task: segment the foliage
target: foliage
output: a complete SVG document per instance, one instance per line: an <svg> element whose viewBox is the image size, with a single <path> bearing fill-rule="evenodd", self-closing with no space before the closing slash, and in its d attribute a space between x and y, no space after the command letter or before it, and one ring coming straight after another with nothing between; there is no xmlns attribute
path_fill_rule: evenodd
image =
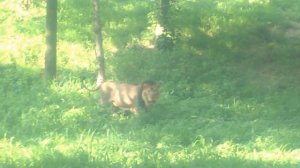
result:
<svg viewBox="0 0 300 168"><path fill-rule="evenodd" d="M65 0L59 1L58 25L58 77L53 83L47 84L42 81L42 69L45 49L44 40L45 5L43 1L36 1L27 9L21 7L17 0L2 0L0 6L0 116L0 167L233 167L300 167L299 121L300 77L299 38L299 2L295 0L288 1L272 0L211 0L193 0L171 1L169 22L172 27L172 47L168 50L160 50L153 48L155 41L154 31L158 1L135 1L131 0L101 1L103 14L102 19L105 44L107 77L112 80L133 83L138 83L148 79L158 81L161 85L161 96L158 102L138 118L123 111L119 111L113 114L110 107L103 107L98 104L98 93L89 92L81 87L81 79L85 78L90 86L94 80L97 66L94 54L94 35L92 29L92 7L90 1L79 1ZM163 42L162 48L168 48L167 43Z"/></svg>

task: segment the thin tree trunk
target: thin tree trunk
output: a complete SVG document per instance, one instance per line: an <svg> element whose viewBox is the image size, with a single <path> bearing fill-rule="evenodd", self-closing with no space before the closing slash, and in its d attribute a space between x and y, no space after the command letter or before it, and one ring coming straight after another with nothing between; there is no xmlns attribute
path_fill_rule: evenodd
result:
<svg viewBox="0 0 300 168"><path fill-rule="evenodd" d="M160 9L158 15L158 23L156 26L155 34L156 36L155 42L156 48L164 50L168 50L172 49L174 45L173 40L173 34L174 36L172 29L169 18L169 13L171 5L171 0L159 0L160 4Z"/></svg>
<svg viewBox="0 0 300 168"><path fill-rule="evenodd" d="M46 41L47 47L45 55L45 72L44 70L46 80L51 80L55 78L56 74L56 52L57 32L57 0L47 0L46 27Z"/></svg>
<svg viewBox="0 0 300 168"><path fill-rule="evenodd" d="M96 51L95 49L97 59L99 66L97 80L97 85L102 82L105 81L105 63L104 54L103 43L102 32L102 28L100 20L100 9L99 0L93 0L94 14L94 30L96 38Z"/></svg>
<svg viewBox="0 0 300 168"><path fill-rule="evenodd" d="M158 22L156 26L155 31L156 41L161 35L165 35L168 30L168 13L170 6L170 1L168 0L159 0L159 10L157 16L157 18Z"/></svg>
<svg viewBox="0 0 300 168"><path fill-rule="evenodd" d="M169 27L169 23L167 22L169 22L168 18L168 14L170 6L170 0L161 0L160 9L160 14L159 18L160 16L159 20L160 24L164 29L165 32L168 31Z"/></svg>

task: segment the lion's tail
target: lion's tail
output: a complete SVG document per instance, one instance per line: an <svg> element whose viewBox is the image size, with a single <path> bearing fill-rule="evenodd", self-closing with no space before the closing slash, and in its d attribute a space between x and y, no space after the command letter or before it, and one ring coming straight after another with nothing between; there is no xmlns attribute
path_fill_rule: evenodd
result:
<svg viewBox="0 0 300 168"><path fill-rule="evenodd" d="M98 78L96 84L96 86L95 87L91 89L87 87L83 80L81 82L81 87L82 87L89 91L95 91L99 90L101 86L104 81Z"/></svg>

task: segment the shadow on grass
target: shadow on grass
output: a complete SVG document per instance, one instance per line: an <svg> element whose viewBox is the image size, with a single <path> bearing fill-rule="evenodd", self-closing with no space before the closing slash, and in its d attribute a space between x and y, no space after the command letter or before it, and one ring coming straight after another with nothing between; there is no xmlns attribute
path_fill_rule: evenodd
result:
<svg viewBox="0 0 300 168"><path fill-rule="evenodd" d="M90 159L87 153L82 152L78 151L78 153L74 156L75 155L70 156L62 155L64 154L58 152L43 154L36 156L36 158L29 159L27 160L23 159L11 161L8 161L0 163L0 167L11 168L42 168L40 167L47 168L55 168L53 167L60 168L89 168L116 167L114 168L122 167L122 163L111 163L107 161L102 161L94 160Z"/></svg>
<svg viewBox="0 0 300 168"><path fill-rule="evenodd" d="M12 64L10 65L0 65L0 106L1 112L0 137L17 137L24 138L29 137L33 138L54 133L64 133L67 129L69 132L87 129L88 130L91 123L90 119L95 122L92 115L96 115L99 110L98 101L87 93L80 92L80 76L75 76L81 72L77 71L73 71L63 70L64 75L59 76L58 79L49 85L45 84L45 83L40 72L25 68Z"/></svg>
<svg viewBox="0 0 300 168"><path fill-rule="evenodd" d="M37 105L35 104L39 101L38 94L47 90L43 85L38 73L33 71L33 70L22 68L14 64L8 65L0 65L0 75L1 77L0 82L0 86L1 93L0 98L1 116L3 116L1 120L1 131L0 136L6 135L10 136L14 136L17 132L21 131L20 129L22 121L22 115L28 111L32 107Z"/></svg>
<svg viewBox="0 0 300 168"><path fill-rule="evenodd" d="M37 72L12 65L10 66L1 66L1 93L2 113L4 117L1 123L1 136L16 137L24 140L25 145L27 137L33 141L44 136L48 136L50 133L61 134L67 137L71 134L78 135L87 130L97 130L99 134L106 133L106 128L111 128L124 141L130 140L137 141L141 143L150 142L151 149L155 150L157 144L162 143L184 147L192 144L197 136L201 135L207 138L215 141L215 145L232 140L238 143L246 144L254 140L258 136L266 137L273 135L269 132L271 128L278 129L282 127L288 129L290 125L279 124L279 126L271 120L264 123L264 118L248 119L231 116L224 117L219 113L211 113L205 114L205 110L197 114L196 118L188 113L179 114L178 112L185 112L173 107L172 109L179 111L174 114L167 108L160 109L154 106L153 115L149 114L145 117L154 117L150 119L144 118L140 123L133 119L124 121L111 119L107 114L98 113L97 99L81 93L78 77L73 77L82 72L64 70L64 74L69 74L69 77L61 78L54 84L49 87L44 86ZM146 159L133 167L200 167L242 167L296 167L288 163L279 164L261 161L252 161L235 158L224 159L216 157L216 159L196 159L189 162L184 161L172 163L164 159ZM111 164L110 161L93 160L84 152L78 152L78 155L73 155L69 156L54 151L48 155L41 154L39 161L33 160L33 165L37 167L45 167L54 165L58 167L75 167L81 165L77 167L125 167L123 161ZM211 112L222 109L215 108L211 108ZM283 147L287 143L283 143L278 145ZM191 106L186 110L192 110L193 106ZM193 104L186 104L187 107ZM198 101L196 106L199 108ZM161 112L167 112L167 115ZM251 122L257 120L260 122Z"/></svg>
<svg viewBox="0 0 300 168"><path fill-rule="evenodd" d="M182 167L189 168L196 168L200 167L207 168L227 168L231 167L233 168L237 167L248 168L295 168L300 165L285 163L276 163L269 161L263 161L257 160L259 161L251 160L246 160L238 158L232 158L228 158L210 159L196 159L190 162L181 162L174 164L173 165L169 167L176 168L184 168Z"/></svg>
<svg viewBox="0 0 300 168"><path fill-rule="evenodd" d="M46 168L60 167L75 168L124 168L128 167L143 168L163 168L167 167L174 168L227 168L229 167L234 168L238 167L249 168L295 168L299 167L299 164L281 163L277 163L266 161L258 161L246 160L238 158L223 158L215 159L201 158L190 161L184 161L174 162L167 161L162 158L155 160L147 159L131 165L126 164L126 161L102 161L105 159L98 160L89 158L88 153L79 152L74 156L67 156L57 152L54 153L40 156L37 155L38 159L28 160L20 164L20 163L9 161L0 163L0 167L11 168L26 168L37 168L41 167Z"/></svg>

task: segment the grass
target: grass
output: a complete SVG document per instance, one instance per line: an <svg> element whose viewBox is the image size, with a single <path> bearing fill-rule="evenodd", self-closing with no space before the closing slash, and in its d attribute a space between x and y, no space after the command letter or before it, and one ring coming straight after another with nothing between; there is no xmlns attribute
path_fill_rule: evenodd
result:
<svg viewBox="0 0 300 168"><path fill-rule="evenodd" d="M252 2L258 6L253 6L245 13L239 8L237 18L233 17L231 8L225 5L238 5L245 7L246 3L232 0L232 4L220 3L214 18L205 12L208 8L200 12L204 20L209 20L214 23L202 29L214 37L194 40L191 35L204 36L189 26L180 28L183 34L178 41L178 48L167 52L144 48L123 48L110 53L109 49L114 44L107 42L107 75L110 79L128 82L144 81L148 76L161 82L161 98L151 109L149 113L143 114L138 118L121 112L113 116L109 107L101 107L98 103L98 93L90 93L81 88L81 78L87 78L87 82L91 82L95 76L93 72L96 68L91 42L77 42L84 38L71 35L75 30L83 33L89 29L82 27L68 31L67 27L61 27L58 51L58 75L56 80L50 84L45 84L42 79L43 56L44 52L43 16L40 12L44 6L37 4L27 11L18 12L14 1L0 1L0 18L0 116L0 167L121 167L188 167L222 167L295 168L300 166L300 152L299 113L300 87L299 54L297 29L288 25L289 21L295 22L300 18L296 7L285 2L273 1L269 5L266 17L257 21L258 14L248 11L262 11L257 0ZM255 21L251 26L240 30L241 25L227 35L226 31L245 21L249 17ZM220 15L225 13L234 20L226 24ZM270 18L278 27L267 26L263 23ZM175 19L185 16L185 6ZM295 33L293 37L286 37L285 30ZM284 14L288 21L277 18L278 14ZM71 21L65 20L61 25L66 26ZM26 12L37 15L25 16ZM62 6L69 5L67 0ZM264 6L268 1L261 1ZM282 8L290 9L287 13ZM262 31L265 36L261 36Z"/></svg>

